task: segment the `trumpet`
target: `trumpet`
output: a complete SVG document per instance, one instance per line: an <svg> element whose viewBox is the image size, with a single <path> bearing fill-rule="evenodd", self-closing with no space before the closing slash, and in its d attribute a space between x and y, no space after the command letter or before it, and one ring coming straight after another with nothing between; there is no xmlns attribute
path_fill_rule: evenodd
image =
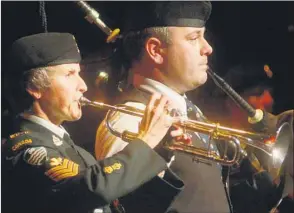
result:
<svg viewBox="0 0 294 213"><path fill-rule="evenodd" d="M164 148L173 151L177 151L192 155L194 157L202 161L213 161L221 164L222 165L231 166L240 162L241 157L240 157L243 151L240 144L244 143L247 145L263 151L265 153L270 157L269 168L271 170L280 170L286 156L291 139L291 127L287 121L278 127L275 135L271 135L251 132L232 128L213 123L204 122L192 120L181 117L173 117L173 124L182 128L185 130L206 134L209 136L210 140L215 139L219 141L224 141L224 143L228 143L233 149L233 157L228 160L226 151L222 156L210 149L210 143L207 149L197 147L179 142L174 142L163 144ZM143 117L145 111L133 107L121 104L114 106L99 102L91 101L84 97L81 97L80 102L82 106L91 106L108 111L105 119L107 127L112 134L123 139L125 141L130 142L136 138L138 134L127 131L120 132L114 129L110 121L111 115L115 112L119 112L139 117Z"/></svg>

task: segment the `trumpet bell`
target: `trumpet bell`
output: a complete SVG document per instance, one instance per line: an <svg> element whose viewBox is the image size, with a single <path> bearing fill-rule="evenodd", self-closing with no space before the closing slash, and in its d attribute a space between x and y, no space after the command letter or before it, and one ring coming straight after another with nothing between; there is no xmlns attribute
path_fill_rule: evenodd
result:
<svg viewBox="0 0 294 213"><path fill-rule="evenodd" d="M285 122L279 127L277 131L276 140L273 147L272 148L270 161L271 168L269 168L270 173L274 173L273 176L277 176L281 169L283 165L287 155L291 141L293 141L292 129L291 125L287 122Z"/></svg>

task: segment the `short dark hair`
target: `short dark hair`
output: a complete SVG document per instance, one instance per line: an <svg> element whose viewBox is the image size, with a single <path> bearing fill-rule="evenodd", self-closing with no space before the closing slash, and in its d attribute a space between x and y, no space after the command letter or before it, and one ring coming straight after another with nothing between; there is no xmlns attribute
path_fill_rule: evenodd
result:
<svg viewBox="0 0 294 213"><path fill-rule="evenodd" d="M131 31L126 34L123 39L122 45L124 58L123 65L124 63L124 67L127 71L131 67L133 62L136 61L140 61L143 55L144 51L143 52L145 43L149 38L153 36L159 38L162 42L167 43L167 44L171 42L169 37L168 28L169 27L151 27L142 30L136 31Z"/></svg>

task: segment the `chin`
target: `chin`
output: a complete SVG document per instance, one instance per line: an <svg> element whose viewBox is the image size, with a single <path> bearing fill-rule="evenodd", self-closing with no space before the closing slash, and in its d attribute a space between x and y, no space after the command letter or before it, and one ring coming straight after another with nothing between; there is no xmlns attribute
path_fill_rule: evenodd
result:
<svg viewBox="0 0 294 213"><path fill-rule="evenodd" d="M205 84L208 78L206 71L201 77L199 80L199 84L201 85Z"/></svg>
<svg viewBox="0 0 294 213"><path fill-rule="evenodd" d="M195 80L194 84L193 82L194 88L195 89L201 86L206 83L207 79L207 75L203 76L200 77L202 78L198 78L196 82Z"/></svg>
<svg viewBox="0 0 294 213"><path fill-rule="evenodd" d="M77 113L73 114L72 114L69 120L67 121L75 121L79 120L82 116L82 112Z"/></svg>
<svg viewBox="0 0 294 213"><path fill-rule="evenodd" d="M75 116L75 118L73 119L77 120L81 119L82 115L82 113L78 114L80 115Z"/></svg>
<svg viewBox="0 0 294 213"><path fill-rule="evenodd" d="M190 87L186 92L191 91L196 89L200 86L202 85L197 81L198 82L193 82Z"/></svg>

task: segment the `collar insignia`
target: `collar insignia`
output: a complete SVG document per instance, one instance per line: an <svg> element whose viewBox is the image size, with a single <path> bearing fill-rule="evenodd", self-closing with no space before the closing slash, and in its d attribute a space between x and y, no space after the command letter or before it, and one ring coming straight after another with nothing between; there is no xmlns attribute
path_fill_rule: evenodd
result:
<svg viewBox="0 0 294 213"><path fill-rule="evenodd" d="M53 136L53 143L57 146L61 146L63 143L63 141L56 136L55 135L51 135Z"/></svg>

